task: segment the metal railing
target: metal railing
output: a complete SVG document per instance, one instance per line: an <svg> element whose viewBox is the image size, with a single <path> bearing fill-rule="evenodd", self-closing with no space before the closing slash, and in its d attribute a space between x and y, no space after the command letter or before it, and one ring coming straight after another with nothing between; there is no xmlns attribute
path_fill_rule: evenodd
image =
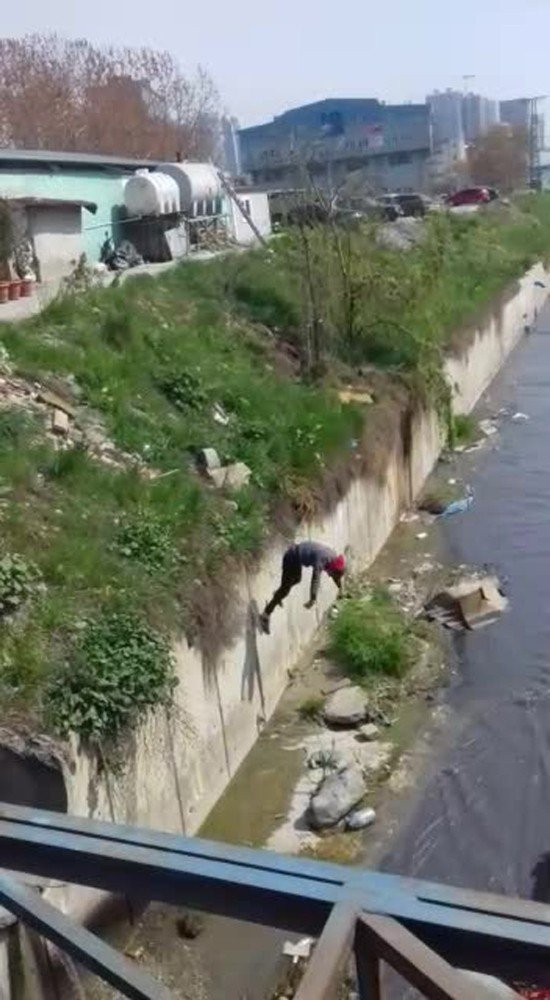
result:
<svg viewBox="0 0 550 1000"><path fill-rule="evenodd" d="M550 908L538 903L467 891L392 875L167 834L8 805L0 803L0 867L9 870L191 908L319 938L295 1000L334 1000L354 957L360 1000L379 1000L381 993L380 962L387 963L424 995L435 1000L480 1000L493 994L458 970L467 969L498 976L510 981L533 981L550 986ZM168 1000L170 992L101 939L66 916L22 880L0 874L0 903L20 920L131 999L138 1000Z"/></svg>

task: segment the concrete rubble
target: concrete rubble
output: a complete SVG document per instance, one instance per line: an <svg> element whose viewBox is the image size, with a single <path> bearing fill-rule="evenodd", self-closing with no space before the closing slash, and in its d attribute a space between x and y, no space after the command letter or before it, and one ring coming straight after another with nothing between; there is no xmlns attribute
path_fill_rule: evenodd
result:
<svg viewBox="0 0 550 1000"><path fill-rule="evenodd" d="M227 489L233 491L238 491L248 484L251 474L250 468L244 462L237 462L227 466L218 468L213 468L209 470L209 477L216 486L221 489Z"/></svg>

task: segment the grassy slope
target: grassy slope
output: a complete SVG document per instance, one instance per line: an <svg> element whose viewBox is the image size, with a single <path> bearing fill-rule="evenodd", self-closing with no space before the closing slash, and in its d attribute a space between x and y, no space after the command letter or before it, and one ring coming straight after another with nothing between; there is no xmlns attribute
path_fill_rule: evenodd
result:
<svg viewBox="0 0 550 1000"><path fill-rule="evenodd" d="M299 254L286 237L273 250L202 264L187 263L156 279L136 278L120 287L55 302L37 319L1 330L1 339L18 373L39 379L52 374L75 377L81 404L100 414L110 439L168 476L149 480L135 471L110 469L80 449L57 453L36 419L0 410L0 509L4 551L19 553L39 566L46 587L33 595L24 614L13 623L0 622L0 692L4 705L42 711L43 693L50 677L67 661L85 619L96 618L105 608L135 613L165 633L180 629L193 632L205 611L205 591L196 581L229 579L220 571L230 558L247 558L259 551L269 530L270 515L283 499L300 506L327 467L347 454L363 423L363 413L352 405L343 405L330 387L309 385L282 362L275 343L281 336L300 345L304 319ZM318 277L328 268L320 295L331 354L345 364L361 361L418 375L436 365L449 332L550 247L550 201L544 198L530 200L530 211L507 220L432 221L425 244L407 256L373 247L372 232L352 234L349 247L360 301L352 337L342 333L334 264L324 233L309 234L317 243ZM251 485L231 498L208 487L195 473L192 452L203 445L216 447L224 461L243 460L252 470ZM226 427L213 420L213 403L221 404L231 417Z"/></svg>

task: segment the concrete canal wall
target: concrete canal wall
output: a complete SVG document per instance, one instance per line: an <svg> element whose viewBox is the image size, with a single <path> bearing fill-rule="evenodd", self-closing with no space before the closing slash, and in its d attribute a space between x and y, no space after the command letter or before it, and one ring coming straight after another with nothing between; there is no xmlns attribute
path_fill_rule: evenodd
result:
<svg viewBox="0 0 550 1000"><path fill-rule="evenodd" d="M324 580L317 610L304 610L310 576L273 615L271 636L258 635L254 622L256 608L261 608L277 584L284 543L272 546L255 573L243 573L239 586L242 608L242 625L237 640L223 652L214 667L183 640L175 648L178 683L173 711L157 710L132 738L124 753L124 768L115 774L99 769L97 762L75 746L65 774L69 812L190 834L195 833L253 745L265 721L273 713L288 681L288 672L311 643L335 594L330 580ZM442 444L441 425L435 410L415 412L406 442L400 433L381 482L373 478L356 479L334 511L319 521L301 525L298 537L314 537L350 554L352 569L367 568L388 538L402 511L418 494L438 458ZM469 412L545 303L547 277L542 265L536 265L471 331L468 349L447 361L447 373L452 385L455 413Z"/></svg>

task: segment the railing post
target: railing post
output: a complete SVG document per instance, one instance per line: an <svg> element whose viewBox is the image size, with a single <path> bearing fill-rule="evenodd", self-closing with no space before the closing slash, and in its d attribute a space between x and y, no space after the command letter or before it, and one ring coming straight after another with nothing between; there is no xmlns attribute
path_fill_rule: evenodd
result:
<svg viewBox="0 0 550 1000"><path fill-rule="evenodd" d="M360 1000L381 1000L380 965L379 956L369 947L363 923L358 920L355 931L354 950L359 994Z"/></svg>
<svg viewBox="0 0 550 1000"><path fill-rule="evenodd" d="M350 958L358 912L357 908L348 902L341 902L334 906L318 941L311 959L295 996L295 1000L336 1000L337 995Z"/></svg>

